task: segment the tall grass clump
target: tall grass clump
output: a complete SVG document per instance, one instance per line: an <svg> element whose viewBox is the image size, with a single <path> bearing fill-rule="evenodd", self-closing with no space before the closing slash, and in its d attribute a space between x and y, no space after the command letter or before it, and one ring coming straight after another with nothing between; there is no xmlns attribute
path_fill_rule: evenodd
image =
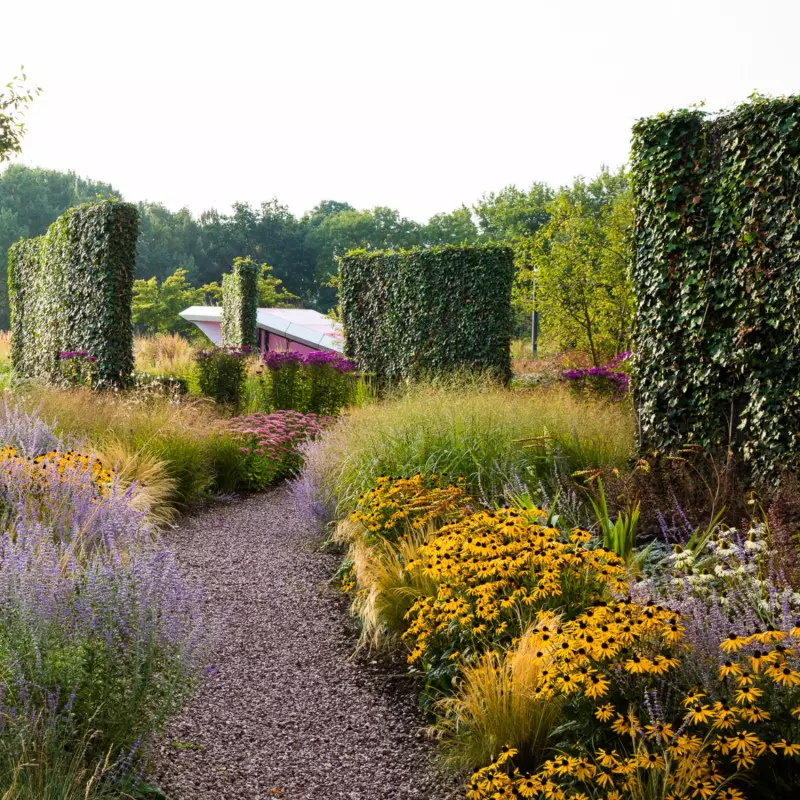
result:
<svg viewBox="0 0 800 800"><path fill-rule="evenodd" d="M194 368L194 361L195 349L189 341L178 333L135 337L134 344L135 367L137 372L143 372L185 379L189 379Z"/></svg>
<svg viewBox="0 0 800 800"><path fill-rule="evenodd" d="M152 509L179 509L204 498L209 492L232 492L244 486L244 456L235 437L225 432L212 404L201 401L174 403L163 397L152 396L140 401L136 395L91 392L86 390L64 390L50 388L28 392L24 399L28 409L38 409L42 419L57 420L58 432L76 442L88 442L94 450L106 456L110 466L125 464L120 474L123 480L129 475L146 473L154 460L161 462L157 488L150 471L150 488L154 491ZM140 462L138 466L130 462L133 458Z"/></svg>
<svg viewBox="0 0 800 800"><path fill-rule="evenodd" d="M374 486L379 476L409 476L417 473L436 474L455 482L462 476L471 496L490 502L503 496L507 487L534 483L551 476L554 466L565 472L623 464L634 451L634 413L628 404L576 397L562 389L523 392L475 382L464 385L421 385L381 402L352 409L339 424L325 433L306 453L306 476L331 514L341 519L354 509L360 496Z"/></svg>
<svg viewBox="0 0 800 800"><path fill-rule="evenodd" d="M527 631L507 654L489 650L473 663L464 666L457 681L454 694L437 702L434 707L439 716L433 730L440 740L445 765L457 771L491 763L505 747L517 750L517 764L529 768L536 768L550 745L548 740L559 720L562 703L558 697L543 698L537 690L552 663L536 657L540 646Z"/></svg>

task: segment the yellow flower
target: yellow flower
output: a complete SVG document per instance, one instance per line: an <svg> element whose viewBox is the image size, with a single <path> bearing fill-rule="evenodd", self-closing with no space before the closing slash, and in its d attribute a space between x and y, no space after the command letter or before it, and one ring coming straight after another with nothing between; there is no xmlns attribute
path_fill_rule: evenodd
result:
<svg viewBox="0 0 800 800"><path fill-rule="evenodd" d="M728 660L720 667L719 672L720 681L730 677L738 677L742 675L742 668L736 663Z"/></svg>
<svg viewBox="0 0 800 800"><path fill-rule="evenodd" d="M736 652L749 643L750 639L749 637L739 637L736 633L731 633L726 640L723 641L720 645L721 649L726 652Z"/></svg>
<svg viewBox="0 0 800 800"><path fill-rule="evenodd" d="M688 708L688 719L691 724L704 724L708 722L714 717L710 707L706 704L696 703Z"/></svg>
<svg viewBox="0 0 800 800"><path fill-rule="evenodd" d="M613 717L614 711L612 704L608 703L598 707L595 711L594 714L597 719L602 722L607 722Z"/></svg>
<svg viewBox="0 0 800 800"><path fill-rule="evenodd" d="M800 674L788 666L784 664L769 667L766 671L767 675L773 679L777 683L783 686L790 687L794 687L800 685Z"/></svg>

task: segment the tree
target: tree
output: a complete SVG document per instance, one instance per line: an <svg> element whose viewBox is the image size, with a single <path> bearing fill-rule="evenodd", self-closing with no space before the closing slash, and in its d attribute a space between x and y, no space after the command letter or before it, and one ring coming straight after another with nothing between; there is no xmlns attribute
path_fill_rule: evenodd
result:
<svg viewBox="0 0 800 800"><path fill-rule="evenodd" d="M299 299L297 296L286 291L281 280L273 276L272 267L263 262L259 267L258 290L258 308L283 308L294 307Z"/></svg>
<svg viewBox="0 0 800 800"><path fill-rule="evenodd" d="M188 335L193 334L195 330L194 324L180 317L179 313L190 306L221 302L221 288L218 283L207 284L201 287L194 287L187 278L188 273L185 268L179 267L160 284L155 276L148 279L138 279L134 281L133 290L132 315L134 324L139 332L152 334L159 333L182 333Z"/></svg>
<svg viewBox="0 0 800 800"><path fill-rule="evenodd" d="M553 200L554 193L551 187L544 183L534 182L527 192L519 189L513 185L509 185L497 193L492 192L486 193L473 207L478 219L481 232L487 237L502 240L523 236L532 236L549 220L548 204Z"/></svg>
<svg viewBox="0 0 800 800"><path fill-rule="evenodd" d="M0 93L0 163L9 160L12 155L20 153L22 140L25 134L24 115L29 105L37 95L41 92L41 88L31 89L25 85L27 78L22 67L20 75L13 78Z"/></svg>
<svg viewBox="0 0 800 800"><path fill-rule="evenodd" d="M423 228L421 234L422 242L427 245L474 243L478 238L479 234L471 212L467 207L462 205L461 207L448 214L443 213L432 216Z"/></svg>
<svg viewBox="0 0 800 800"><path fill-rule="evenodd" d="M576 348L588 351L595 366L628 346L633 309L633 296L628 271L632 256L631 239L633 217L630 191L616 195L612 203L595 211L575 202L568 191L562 191L550 206L551 220L534 236L517 240L518 268L515 300L530 307L530 288L533 269L537 268L537 304L542 316L543 332L563 349Z"/></svg>

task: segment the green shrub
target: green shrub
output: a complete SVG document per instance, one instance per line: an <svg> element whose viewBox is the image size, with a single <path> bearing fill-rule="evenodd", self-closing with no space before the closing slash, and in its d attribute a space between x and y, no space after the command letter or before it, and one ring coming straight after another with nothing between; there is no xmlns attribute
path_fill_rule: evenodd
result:
<svg viewBox="0 0 800 800"><path fill-rule="evenodd" d="M446 246L395 252L352 251L340 259L341 300L342 316L346 334L346 354L357 362L359 367L385 381L417 377L467 368L486 372L505 382L511 379L510 344L513 323L511 305L511 292L514 270L512 249L501 245L490 244L471 246Z"/></svg>
<svg viewBox="0 0 800 800"><path fill-rule="evenodd" d="M133 336L131 318L132 285L139 225L138 211L134 205L109 201L80 205L68 211L53 223L44 236L16 243L9 252L9 286L12 321L12 358L16 372L21 376L58 384L64 380L59 357L64 352L85 351L95 359L96 385L121 385L133 369Z"/></svg>
<svg viewBox="0 0 800 800"><path fill-rule="evenodd" d="M257 343L256 319L257 315L259 266L250 258L238 258L234 260L232 273L223 275L222 283L223 303L223 313L221 331L223 344L232 347L255 347Z"/></svg>
<svg viewBox="0 0 800 800"><path fill-rule="evenodd" d="M264 357L264 369L259 372L261 388L260 397L264 408L271 410L293 410L321 415L335 415L356 399L361 376L355 373L355 363L332 351L314 351L304 354L292 351L268 351Z"/></svg>
<svg viewBox="0 0 800 800"><path fill-rule="evenodd" d="M215 402L236 409L241 407L247 373L247 360L252 352L249 346L241 347L216 347L210 350L200 350L196 354L198 388L202 395L212 398Z"/></svg>
<svg viewBox="0 0 800 800"><path fill-rule="evenodd" d="M466 492L479 499L502 499L508 488L549 479L555 466L566 472L608 465L623 465L634 451L635 419L629 404L578 399L565 390L513 391L489 385L465 387L420 386L387 401L352 409L310 449L306 457L306 475L328 508L340 518L353 510L361 494L374 487L379 476L409 476L419 473L439 475L455 483L461 475L466 479Z"/></svg>
<svg viewBox="0 0 800 800"><path fill-rule="evenodd" d="M800 439L797 435L800 401L796 378L800 364L800 194L797 189L800 172L800 96L771 99L756 97L723 116L711 117L698 110L675 112L640 121L634 126L632 172L636 206L634 284L638 300L635 327L634 381L637 393L642 444L652 450L675 450L689 441L706 447L729 446L739 461L748 462L761 474L777 474L781 467L800 469Z"/></svg>

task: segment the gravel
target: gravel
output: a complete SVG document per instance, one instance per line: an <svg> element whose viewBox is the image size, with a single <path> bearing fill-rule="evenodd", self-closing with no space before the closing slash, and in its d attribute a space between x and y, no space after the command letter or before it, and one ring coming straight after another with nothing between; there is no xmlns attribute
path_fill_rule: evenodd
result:
<svg viewBox="0 0 800 800"><path fill-rule="evenodd" d="M329 584L338 559L320 550L319 529L296 510L289 488L283 486L269 492L189 516L170 537L183 571L191 582L204 588L206 614L214 628L213 671L182 713L171 722L153 750L151 780L162 788L170 800L412 800L448 800L462 796L458 785L435 775L433 745L423 734L425 721L415 707L416 687L397 669L393 671L367 654L355 653L355 640L343 602Z"/></svg>

